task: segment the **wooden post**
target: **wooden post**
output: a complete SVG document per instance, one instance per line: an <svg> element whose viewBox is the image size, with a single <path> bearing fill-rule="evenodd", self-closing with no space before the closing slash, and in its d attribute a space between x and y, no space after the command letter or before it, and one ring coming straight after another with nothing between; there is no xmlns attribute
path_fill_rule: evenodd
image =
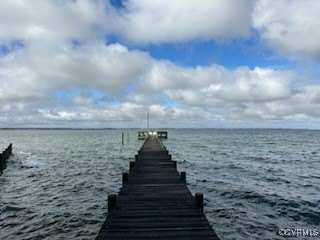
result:
<svg viewBox="0 0 320 240"><path fill-rule="evenodd" d="M185 173L184 171L180 173L180 179L185 182L186 182L186 171Z"/></svg>
<svg viewBox="0 0 320 240"><path fill-rule="evenodd" d="M135 164L135 163L136 162L132 161L130 163L130 169L129 167L130 170L134 168Z"/></svg>
<svg viewBox="0 0 320 240"><path fill-rule="evenodd" d="M122 175L122 182L123 186L127 181L128 183L128 173L127 172L123 172Z"/></svg>
<svg viewBox="0 0 320 240"><path fill-rule="evenodd" d="M124 145L124 133L122 131L122 145Z"/></svg>
<svg viewBox="0 0 320 240"><path fill-rule="evenodd" d="M4 169L4 156L1 152L0 155L0 174Z"/></svg>
<svg viewBox="0 0 320 240"><path fill-rule="evenodd" d="M2 156L3 160L4 170L6 167L6 162L7 156L6 155L6 151L4 151L2 152L3 158Z"/></svg>
<svg viewBox="0 0 320 240"><path fill-rule="evenodd" d="M12 143L10 143L9 148L9 153L11 156L12 152Z"/></svg>
<svg viewBox="0 0 320 240"><path fill-rule="evenodd" d="M196 193L195 196L195 204L199 209L200 207L201 212L203 212L203 194L201 193Z"/></svg>
<svg viewBox="0 0 320 240"><path fill-rule="evenodd" d="M137 161L139 157L139 155L135 155L135 161Z"/></svg>
<svg viewBox="0 0 320 240"><path fill-rule="evenodd" d="M169 156L169 160L172 160L172 156L171 155L167 155Z"/></svg>
<svg viewBox="0 0 320 240"><path fill-rule="evenodd" d="M116 209L117 196L114 194L110 194L112 195L108 195L108 211L110 211Z"/></svg>
<svg viewBox="0 0 320 240"><path fill-rule="evenodd" d="M176 170L177 168L177 161L172 161L173 166Z"/></svg>

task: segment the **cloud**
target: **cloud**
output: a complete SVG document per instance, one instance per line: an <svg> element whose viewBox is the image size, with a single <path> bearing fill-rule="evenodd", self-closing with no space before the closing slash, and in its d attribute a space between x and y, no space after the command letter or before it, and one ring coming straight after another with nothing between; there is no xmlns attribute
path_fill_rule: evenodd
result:
<svg viewBox="0 0 320 240"><path fill-rule="evenodd" d="M267 44L272 49L281 55L295 59L313 58L318 59L320 58L320 33L319 29L320 23L320 19L319 15L320 9L320 2L316 0L307 0L303 1L297 0L284 0L280 1L274 0L261 0L256 2L253 13L253 27L259 32L260 36Z"/></svg>
<svg viewBox="0 0 320 240"><path fill-rule="evenodd" d="M213 65L206 67L202 67L198 66L194 68L188 68L180 67L167 61L158 61L153 67L147 75L143 84L148 89L156 91L163 90L171 97L178 100L183 100L190 104L195 103L206 102L211 103L211 99L225 101L269 101L286 98L291 94L290 83L294 75L291 71L278 71L271 68L261 68L257 67L252 70L246 67L240 67L234 70L229 70L220 65Z"/></svg>
<svg viewBox="0 0 320 240"><path fill-rule="evenodd" d="M229 0L219 0L203 1L200 3L196 0L190 0L186 1L180 0L175 1L165 0L156 0L152 1L146 0L130 0L124 2L124 8L121 13L121 21L122 26L119 33L126 39L132 42L145 44L150 42L156 44L166 42L175 42L186 41L194 39L223 39L231 37L243 37L248 35L250 27L251 0L241 0L237 1Z"/></svg>
<svg viewBox="0 0 320 240"><path fill-rule="evenodd" d="M318 106L320 99L320 89L318 84L301 84L300 77L294 70L277 70L273 68L263 68L255 67L253 70L246 67L241 67L231 70L219 65L215 65L190 68L182 67L166 61L159 61L154 63L153 67L146 76L143 86L147 86L153 94L160 91L168 97L174 102L179 103L180 107L189 107L191 106L203 109L215 116L221 116L224 121L229 121L233 122L242 121L251 121L265 123L277 123L283 121L303 121L319 122L320 112Z"/></svg>
<svg viewBox="0 0 320 240"><path fill-rule="evenodd" d="M316 28L320 23L315 13L319 10L317 1L255 1L253 16L252 12L252 1L202 1L168 1L126 0L122 9L114 9L108 1L50 1L31 0L27 3L20 0L0 1L0 45L8 49L0 54L0 126L100 126L109 127L144 126L145 112L150 111L156 124L163 126L191 127L238 126L237 124L276 124L280 122L310 122L316 125L320 120L319 104L320 89L319 84L301 81L307 76L302 77L294 70L278 70L273 67L257 67L251 68L244 66L230 69L218 64L190 67L179 65L169 60L152 58L149 53L120 43L106 44L106 38L116 35L129 44L155 44L201 40L223 41L227 39L242 38L249 38L252 25L267 44L278 53L293 59L312 58L317 59L319 55L319 37Z"/></svg>
<svg viewBox="0 0 320 240"><path fill-rule="evenodd" d="M0 1L0 41L7 42L18 39L25 41L43 41L52 43L67 40L86 40L103 35L108 32L112 25L112 21L113 11L107 1L91 1L81 0L73 1L69 0L65 1L59 0L55 1L51 0L46 1L36 0L25 1L21 0L13 0L9 1ZM110 24L102 24L107 22ZM104 13L107 11L108 15Z"/></svg>
<svg viewBox="0 0 320 240"><path fill-rule="evenodd" d="M0 111L2 116L0 120L3 126L24 124L29 126L50 124L56 126L128 126L142 126L146 111L150 111L155 120L155 124L166 126L170 125L195 127L204 126L229 126L239 121L268 122L305 120L317 122L320 114L318 109L320 90L318 85L308 85L300 83L298 75L293 71L257 67L252 69L245 67L239 67L235 69L229 69L217 64L206 66L184 67L167 60L156 60L147 53L134 49L130 50L119 43L107 45L100 43L83 44L75 47L69 43L54 49L43 50L40 46L35 48L32 44L11 53L0 59ZM67 97L57 97L55 93L59 93Z"/></svg>
<svg viewBox="0 0 320 240"><path fill-rule="evenodd" d="M47 44L46 48L52 48L69 41L80 43L89 41L100 42L106 37L118 36L121 40L131 44L155 44L185 42L196 40L213 40L221 43L233 39L241 38L252 39L252 30L256 31L261 39L274 51L280 55L296 60L311 59L320 59L320 35L318 28L320 21L318 14L320 10L320 3L316 0L285 0L281 1L271 0L216 0L199 2L195 0L184 1L154 0L127 0L123 2L123 8L114 8L109 1L80 0L54 1L31 0L27 2L20 0L0 1L0 45L5 45L10 48L12 42L16 41L24 45L33 44Z"/></svg>
<svg viewBox="0 0 320 240"><path fill-rule="evenodd" d="M65 0L49 1L33 0L26 2L22 0L0 1L0 42L8 44L14 40L26 42L39 41L55 44L59 42L76 40L81 42L102 39L106 36L117 35L132 43L141 44L188 41L193 39L220 40L236 37L243 37L248 35L250 28L250 14L252 6L251 0L216 0L199 2L195 0L183 1L156 0L152 1L144 0L128 0L123 2L124 7L120 9L114 8L109 1L97 0Z"/></svg>
<svg viewBox="0 0 320 240"><path fill-rule="evenodd" d="M152 58L146 53L136 50L129 51L125 46L118 44L111 44L107 46L102 44L90 44L74 48L70 45L64 45L53 50L39 49L39 45L32 45L20 50L13 52L7 56L0 59L0 99L33 98L37 98L49 93L54 90L66 90L70 91L77 88L82 88L99 89L109 93L120 91L143 76L152 63Z"/></svg>

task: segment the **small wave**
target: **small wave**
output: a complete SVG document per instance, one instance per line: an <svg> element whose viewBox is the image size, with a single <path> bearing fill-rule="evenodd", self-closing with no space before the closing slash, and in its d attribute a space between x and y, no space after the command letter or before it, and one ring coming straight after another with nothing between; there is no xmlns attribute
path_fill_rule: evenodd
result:
<svg viewBox="0 0 320 240"><path fill-rule="evenodd" d="M6 205L5 208L5 212L7 212L20 211L26 209L24 207L20 207L11 205Z"/></svg>
<svg viewBox="0 0 320 240"><path fill-rule="evenodd" d="M315 226L320 224L320 215L319 211L315 211L308 209L310 210L306 211L299 212L299 214L303 219L306 222L310 224L316 225Z"/></svg>
<svg viewBox="0 0 320 240"><path fill-rule="evenodd" d="M269 158L260 156L250 156L246 158L249 160L251 160L261 162L261 161L264 162L269 162Z"/></svg>

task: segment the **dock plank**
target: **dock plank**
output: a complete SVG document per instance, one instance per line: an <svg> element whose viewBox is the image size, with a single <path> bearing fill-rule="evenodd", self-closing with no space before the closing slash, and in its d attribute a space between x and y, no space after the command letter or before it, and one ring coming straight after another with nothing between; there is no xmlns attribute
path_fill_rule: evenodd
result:
<svg viewBox="0 0 320 240"><path fill-rule="evenodd" d="M157 137L153 136L149 136L143 144L136 157L135 166L129 171L128 180L121 189L118 195L116 208L108 211L107 218L103 224L95 240L110 239L126 239L130 240L153 239L179 239L190 240L194 239L201 240L219 240L204 214L200 208L196 206L194 198L183 180L180 179L180 175L174 167L171 157L165 147Z"/></svg>

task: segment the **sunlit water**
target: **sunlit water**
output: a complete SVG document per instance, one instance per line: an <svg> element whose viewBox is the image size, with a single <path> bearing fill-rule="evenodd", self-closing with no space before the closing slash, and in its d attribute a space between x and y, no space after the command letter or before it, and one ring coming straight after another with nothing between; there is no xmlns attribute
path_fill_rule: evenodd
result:
<svg viewBox="0 0 320 240"><path fill-rule="evenodd" d="M169 138L164 143L178 164L178 170L187 172L188 186L193 193L202 192L205 196L205 212L208 219L221 239L284 239L277 234L279 228L320 228L320 131L294 130L255 130L169 130ZM117 192L121 186L121 173L128 170L129 164L142 142L137 140L137 130L0 130L0 146L2 150L12 141L15 153L8 161L7 167L0 179L0 239L94 239L106 217L106 199L108 194ZM121 132L129 132L129 142L125 141L125 145L121 146Z"/></svg>

